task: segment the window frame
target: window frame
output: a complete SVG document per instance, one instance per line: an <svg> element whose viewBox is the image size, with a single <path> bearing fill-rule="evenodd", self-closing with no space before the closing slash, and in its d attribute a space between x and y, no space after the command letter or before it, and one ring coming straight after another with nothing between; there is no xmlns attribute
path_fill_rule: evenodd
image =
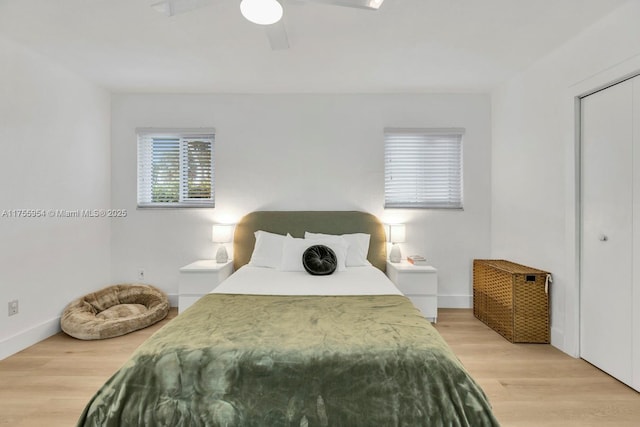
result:
<svg viewBox="0 0 640 427"><path fill-rule="evenodd" d="M464 210L463 152L465 128L384 128L384 209L433 209ZM404 160L404 165L393 168L390 163L403 161L397 157L401 144L410 145L410 149L417 151L423 159L417 166L414 158L410 161ZM440 162L448 162L443 165L451 177L447 179L446 174L430 171L426 164L429 160L433 161L436 157L445 160L434 160ZM401 170L405 176L409 173L415 174L403 179L401 184L392 185L393 174L398 175ZM419 144L437 143L443 144L443 148L426 149L419 146ZM424 183L433 179L442 180L424 188ZM445 144L456 145L445 148ZM442 194L436 197L433 192Z"/></svg>
<svg viewBox="0 0 640 427"><path fill-rule="evenodd" d="M137 140L137 209L154 209L215 208L215 128L191 128L187 129L167 128L137 128L136 132ZM152 163L146 163L145 158L153 153L153 147L144 147L145 144L153 143L153 138L169 140L178 139L178 163L179 175L178 202L157 202L149 201L153 190L152 177L153 172ZM199 139L210 144L210 186L209 197L203 198L188 198L189 176L188 160L189 153L187 152L189 143L197 142Z"/></svg>

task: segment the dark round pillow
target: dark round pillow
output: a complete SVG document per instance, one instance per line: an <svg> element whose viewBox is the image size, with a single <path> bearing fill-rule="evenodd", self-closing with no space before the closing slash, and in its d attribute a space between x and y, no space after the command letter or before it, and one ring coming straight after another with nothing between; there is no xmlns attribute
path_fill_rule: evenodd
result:
<svg viewBox="0 0 640 427"><path fill-rule="evenodd" d="M330 275L337 269L337 258L333 250L326 246L322 245L315 245L306 249L303 254L302 259L303 265L306 271L312 275Z"/></svg>

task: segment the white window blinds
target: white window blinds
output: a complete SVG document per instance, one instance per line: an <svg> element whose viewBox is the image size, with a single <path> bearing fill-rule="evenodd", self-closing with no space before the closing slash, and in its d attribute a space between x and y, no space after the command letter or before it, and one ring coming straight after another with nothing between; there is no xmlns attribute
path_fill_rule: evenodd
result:
<svg viewBox="0 0 640 427"><path fill-rule="evenodd" d="M214 207L214 129L177 130L138 129L138 207Z"/></svg>
<svg viewBox="0 0 640 427"><path fill-rule="evenodd" d="M462 209L462 145L463 129L406 129L388 128L384 130L385 150L385 208L439 208Z"/></svg>

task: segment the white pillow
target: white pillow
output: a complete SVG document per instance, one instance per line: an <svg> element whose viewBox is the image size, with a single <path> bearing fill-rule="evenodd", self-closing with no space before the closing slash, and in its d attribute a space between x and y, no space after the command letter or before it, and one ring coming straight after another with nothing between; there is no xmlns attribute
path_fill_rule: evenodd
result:
<svg viewBox="0 0 640 427"><path fill-rule="evenodd" d="M249 264L249 265L259 267L279 268L281 263L285 236L260 230L254 233L256 241Z"/></svg>
<svg viewBox="0 0 640 427"><path fill-rule="evenodd" d="M284 240L282 255L282 261L279 270L284 271L305 271L302 261L303 254L306 249L314 245L324 245L333 250L336 255L337 261L337 271L344 271L346 268L346 258L348 245L346 240L328 239L310 239L294 238L288 235Z"/></svg>
<svg viewBox="0 0 640 427"><path fill-rule="evenodd" d="M347 267L360 266L370 266L371 264L367 259L369 248L370 238L370 234L360 233L337 235L332 235L326 234L305 232L305 238L315 238L342 239L346 240L349 245L347 250L346 265Z"/></svg>

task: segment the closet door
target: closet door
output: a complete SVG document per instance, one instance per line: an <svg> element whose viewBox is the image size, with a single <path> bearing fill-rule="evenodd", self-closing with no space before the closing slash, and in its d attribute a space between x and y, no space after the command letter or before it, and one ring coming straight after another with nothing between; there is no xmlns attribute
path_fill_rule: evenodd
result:
<svg viewBox="0 0 640 427"><path fill-rule="evenodd" d="M633 283L631 303L632 308L632 322L631 326L632 334L632 357L633 361L632 368L632 380L631 387L640 392L640 76L631 80L633 87L633 136L634 146L633 163L634 167L633 178L633 219L634 229L633 236L634 242L633 271L634 283Z"/></svg>
<svg viewBox="0 0 640 427"><path fill-rule="evenodd" d="M634 204L640 207L640 197L634 197L633 100L633 80L628 80L584 98L581 105L582 116L581 159L581 199L582 205L581 240L580 339L580 354L584 359L623 382L633 384L633 334L634 314L632 309L634 293ZM636 168L636 173L640 173L640 168Z"/></svg>

